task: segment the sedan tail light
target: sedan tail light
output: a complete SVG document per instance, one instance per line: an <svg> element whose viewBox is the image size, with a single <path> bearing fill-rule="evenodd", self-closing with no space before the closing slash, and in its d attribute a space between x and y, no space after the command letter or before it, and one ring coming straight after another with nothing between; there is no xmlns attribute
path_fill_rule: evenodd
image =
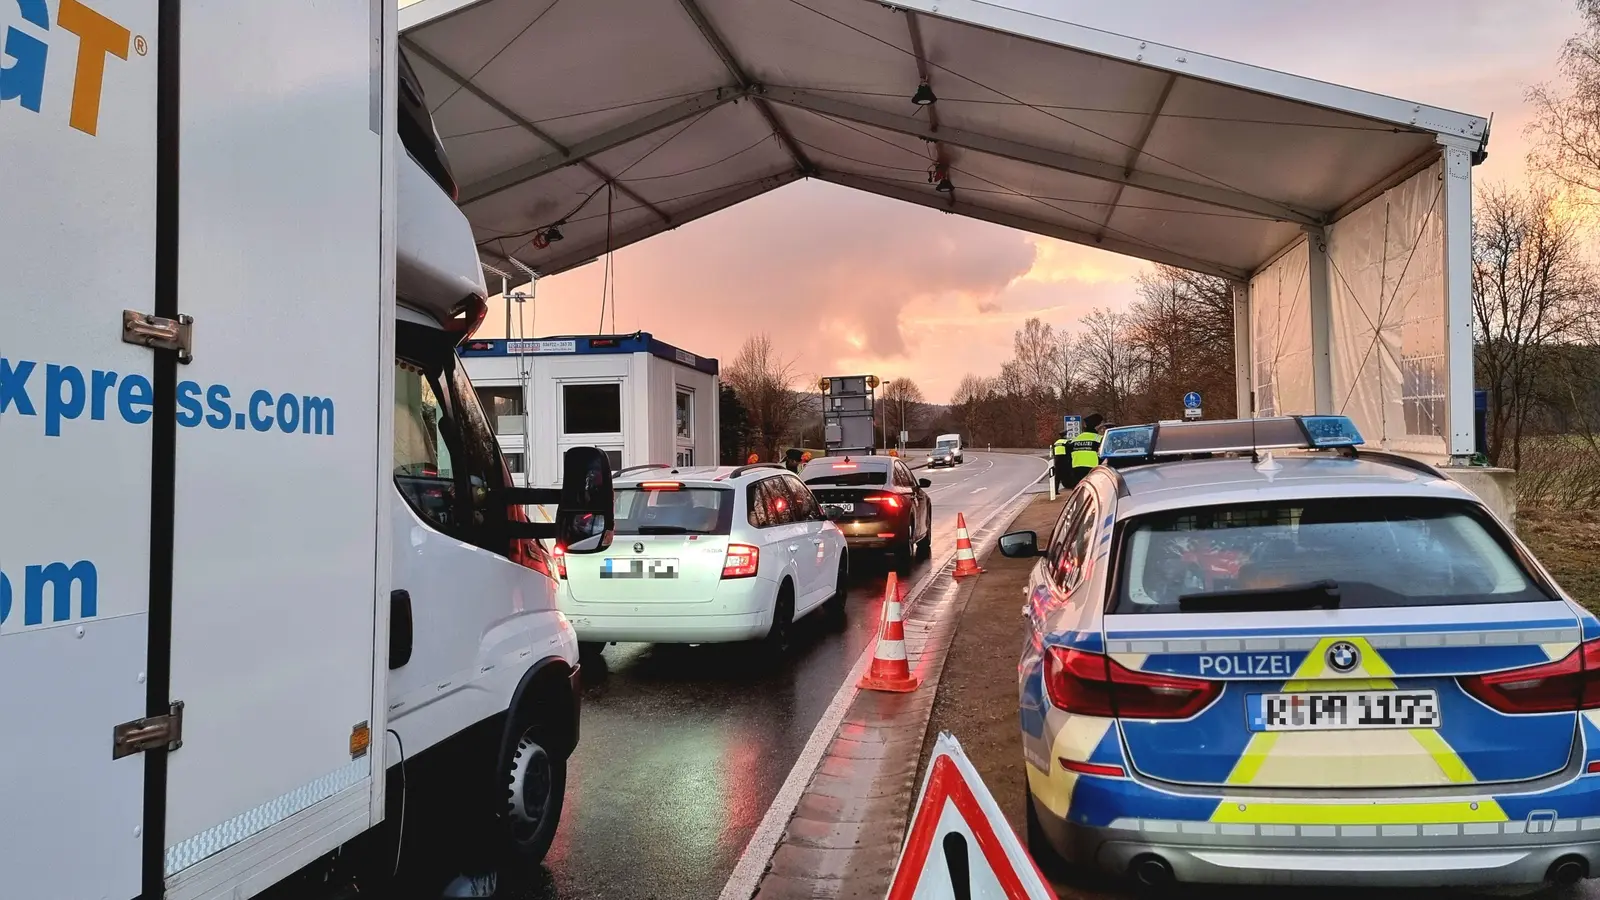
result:
<svg viewBox="0 0 1600 900"><path fill-rule="evenodd" d="M759 547L737 543L729 545L726 552L724 565L721 577L725 579L752 577L756 575L759 567Z"/></svg>
<svg viewBox="0 0 1600 900"><path fill-rule="evenodd" d="M1564 712L1600 708L1600 638L1584 643L1560 660L1528 667L1482 675L1462 676L1457 680L1463 689L1488 706L1502 713L1521 714Z"/></svg>
<svg viewBox="0 0 1600 900"><path fill-rule="evenodd" d="M901 505L901 501L898 496L890 494L880 494L866 497L864 501L884 506L890 509L898 509Z"/></svg>
<svg viewBox="0 0 1600 900"><path fill-rule="evenodd" d="M1201 711L1221 694L1222 684L1214 681L1131 670L1102 654L1055 646L1049 648L1045 658L1044 681L1051 704L1065 712L1111 718L1140 719L1186 719Z"/></svg>
<svg viewBox="0 0 1600 900"><path fill-rule="evenodd" d="M566 552L564 546L558 545L554 548L553 554L555 561L558 577L563 580L567 579Z"/></svg>

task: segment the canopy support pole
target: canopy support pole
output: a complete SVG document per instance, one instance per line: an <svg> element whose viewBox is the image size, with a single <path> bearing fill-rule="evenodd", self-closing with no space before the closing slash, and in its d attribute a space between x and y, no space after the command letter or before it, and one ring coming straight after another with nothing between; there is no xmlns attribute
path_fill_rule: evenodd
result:
<svg viewBox="0 0 1600 900"><path fill-rule="evenodd" d="M1309 308L1310 314L1314 411L1321 415L1335 415L1331 355L1331 293L1325 231L1320 228L1306 227L1308 254Z"/></svg>
<svg viewBox="0 0 1600 900"><path fill-rule="evenodd" d="M1234 346L1236 385L1236 418L1255 418L1253 374L1253 323L1250 293L1248 282L1236 281L1233 285L1234 319Z"/></svg>
<svg viewBox="0 0 1600 900"><path fill-rule="evenodd" d="M1468 464L1475 451L1471 274L1472 150L1468 143L1441 137L1439 142L1444 144L1443 165L1444 248L1443 259L1447 372L1445 422L1445 437L1452 464Z"/></svg>

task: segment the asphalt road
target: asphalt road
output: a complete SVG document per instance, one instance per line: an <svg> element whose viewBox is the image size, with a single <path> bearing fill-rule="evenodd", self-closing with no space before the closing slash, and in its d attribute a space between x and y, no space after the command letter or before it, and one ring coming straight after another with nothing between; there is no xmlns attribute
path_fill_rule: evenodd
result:
<svg viewBox="0 0 1600 900"><path fill-rule="evenodd" d="M587 666L581 743L569 766L566 806L557 838L540 872L503 873L500 896L531 900L716 897L842 679L874 635L887 571L882 562L860 560L855 565L844 628L830 629L811 616L799 623L793 648L778 661L757 659L745 648L724 646L680 647L627 644L607 647L604 666ZM969 452L966 464L953 470L918 471L933 482L935 562L954 547L955 513L964 511L971 527L1043 472L1042 458ZM928 564L923 562L908 578L914 583Z"/></svg>

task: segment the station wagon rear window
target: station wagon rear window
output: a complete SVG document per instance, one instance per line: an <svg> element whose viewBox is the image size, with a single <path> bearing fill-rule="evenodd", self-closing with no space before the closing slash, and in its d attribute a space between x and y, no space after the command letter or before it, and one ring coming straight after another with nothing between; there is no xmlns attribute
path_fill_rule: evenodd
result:
<svg viewBox="0 0 1600 900"><path fill-rule="evenodd" d="M616 535L678 534L728 534L731 526L733 492L727 489L686 487L674 490L648 490L623 487L615 491Z"/></svg>
<svg viewBox="0 0 1600 900"><path fill-rule="evenodd" d="M1171 511L1134 518L1124 525L1117 591L1111 612L1124 614L1211 611L1275 611L1301 608L1400 607L1552 600L1527 571L1496 524L1472 506L1457 501L1396 498L1338 498L1277 503L1256 503Z"/></svg>
<svg viewBox="0 0 1600 900"><path fill-rule="evenodd" d="M881 486L889 483L887 469L873 468L838 467L830 470L827 466L819 470L807 469L803 476L805 483L812 486Z"/></svg>

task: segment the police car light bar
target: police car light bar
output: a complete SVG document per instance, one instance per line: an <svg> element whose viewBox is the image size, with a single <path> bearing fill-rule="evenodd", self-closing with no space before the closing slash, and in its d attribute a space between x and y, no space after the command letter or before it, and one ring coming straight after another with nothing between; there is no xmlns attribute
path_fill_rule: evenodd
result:
<svg viewBox="0 0 1600 900"><path fill-rule="evenodd" d="M1324 449L1354 447L1365 443L1350 417L1320 415L1152 424L1110 428L1101 439L1101 459L1123 459L1233 452L1247 453L1271 449Z"/></svg>

